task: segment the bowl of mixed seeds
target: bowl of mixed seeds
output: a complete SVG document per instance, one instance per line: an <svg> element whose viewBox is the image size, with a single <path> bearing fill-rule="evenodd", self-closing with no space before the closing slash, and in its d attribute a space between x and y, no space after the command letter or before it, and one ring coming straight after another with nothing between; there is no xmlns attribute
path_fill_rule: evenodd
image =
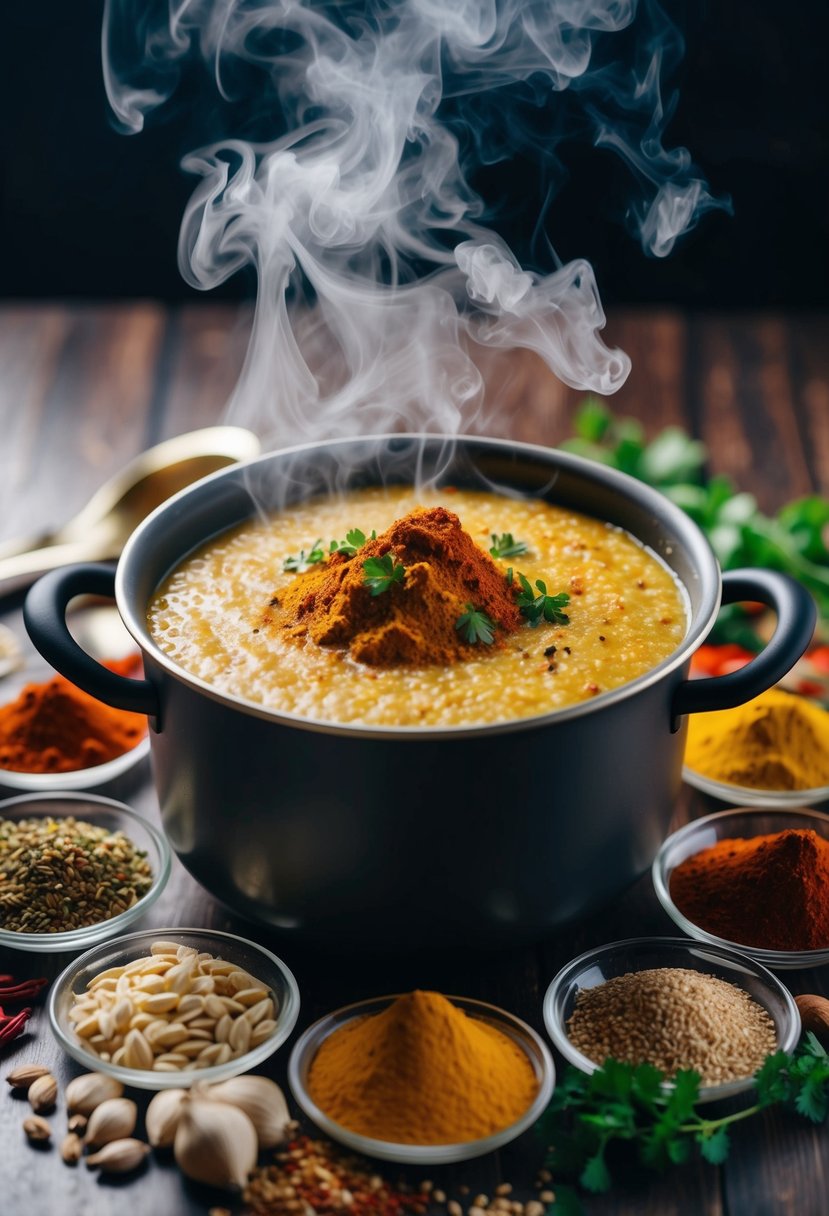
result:
<svg viewBox="0 0 829 1216"><path fill-rule="evenodd" d="M33 952L55 952L84 949L123 932L155 903L169 879L172 857L165 838L146 818L119 802L99 796L65 793L48 795L28 794L0 802L0 945Z"/></svg>
<svg viewBox="0 0 829 1216"><path fill-rule="evenodd" d="M754 1076L770 1053L793 1050L800 1035L800 1017L793 998L783 984L766 968L738 951L677 938L647 937L609 943L579 956L558 972L546 992L543 1009L545 1025L556 1047L568 1061L586 1073L595 1072L610 1057L633 1065L650 1064L662 1072L668 1085L679 1071L694 1070L700 1077L699 1101L707 1102L735 1096L752 1089Z"/></svg>

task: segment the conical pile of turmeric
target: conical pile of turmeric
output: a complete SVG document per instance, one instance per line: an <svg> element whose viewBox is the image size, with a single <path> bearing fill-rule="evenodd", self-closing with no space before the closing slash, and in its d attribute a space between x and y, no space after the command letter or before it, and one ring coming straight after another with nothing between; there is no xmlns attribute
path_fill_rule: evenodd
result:
<svg viewBox="0 0 829 1216"><path fill-rule="evenodd" d="M829 713L820 706L794 694L774 687L743 705L732 709L691 715L684 762L693 770L714 780L758 790L809 790L829 785Z"/></svg>
<svg viewBox="0 0 829 1216"><path fill-rule="evenodd" d="M368 540L355 554L333 553L325 561L300 574L272 600L263 624L275 625L297 639L308 638L320 646L347 646L352 659L374 666L449 664L475 653L475 647L464 639L456 624L470 604L487 615L497 628L494 644L523 623L515 595L504 574L463 529L458 516L442 507L413 509L378 537ZM381 594L373 595L365 577L365 561L388 556L403 566L402 577Z"/></svg>
<svg viewBox="0 0 829 1216"><path fill-rule="evenodd" d="M513 1124L527 1111L538 1091L537 1079L527 1056L514 1041L488 1024L472 1018L437 992L417 991L399 997L381 1013L346 1023L324 1040L311 1064L307 1085L313 1101L333 1120L356 1133L393 1143L427 1145L464 1143L482 1138Z"/></svg>

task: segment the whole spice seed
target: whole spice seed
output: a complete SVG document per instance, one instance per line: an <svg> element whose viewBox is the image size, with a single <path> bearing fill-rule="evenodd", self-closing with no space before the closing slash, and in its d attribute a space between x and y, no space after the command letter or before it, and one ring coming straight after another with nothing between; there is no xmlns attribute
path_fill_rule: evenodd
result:
<svg viewBox="0 0 829 1216"><path fill-rule="evenodd" d="M146 857L123 832L113 832L70 816L65 818L24 819L17 821L0 818L0 927L8 931L38 933L63 932L104 921L126 910L146 894L154 877Z"/></svg>
<svg viewBox="0 0 829 1216"><path fill-rule="evenodd" d="M103 971L89 981L86 993L76 994L68 1016L80 1041L103 1060L136 1069L171 1072L205 1068L228 1062L265 1041L276 1029L277 1002L266 986L233 963L175 942L159 941L153 943L149 954Z"/></svg>
<svg viewBox="0 0 829 1216"><path fill-rule="evenodd" d="M309 1211L320 1216L392 1216L423 1216L428 1206L428 1197L422 1193L396 1190L372 1170L367 1162L345 1153L331 1143L313 1140L304 1136L292 1141L277 1156L275 1164L255 1169L244 1189L243 1216L302 1216Z"/></svg>
<svg viewBox="0 0 829 1216"><path fill-rule="evenodd" d="M12 1089L17 1089L28 1090L32 1083L40 1077L49 1074L49 1069L43 1066L37 1065L22 1065L14 1070L6 1076L6 1081Z"/></svg>
<svg viewBox="0 0 829 1216"><path fill-rule="evenodd" d="M684 968L658 968L621 975L593 988L579 990L567 1028L571 1044L598 1065L610 1057L633 1064L650 1063L670 1077L683 1068L697 1071L704 1085L715 1085L753 1075L778 1045L773 1019L743 990L714 976Z"/></svg>
<svg viewBox="0 0 829 1216"><path fill-rule="evenodd" d="M25 1133L30 1143L41 1144L47 1142L51 1136L51 1126L47 1120L38 1115L32 1115L24 1120L22 1125Z"/></svg>

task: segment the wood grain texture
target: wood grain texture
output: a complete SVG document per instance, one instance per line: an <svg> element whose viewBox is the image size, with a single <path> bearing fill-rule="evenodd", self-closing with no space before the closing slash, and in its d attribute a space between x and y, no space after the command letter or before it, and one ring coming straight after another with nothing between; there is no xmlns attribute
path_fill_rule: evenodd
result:
<svg viewBox="0 0 829 1216"><path fill-rule="evenodd" d="M4 308L0 314L0 538L59 522L81 505L100 482L146 445L166 436L220 421L245 353L248 317L234 308L189 306L170 313L141 303L97 308ZM653 309L611 317L606 336L632 354L632 377L610 404L620 413L639 417L651 435L664 425L679 424L702 434L711 449L712 468L729 473L771 510L791 495L829 488L829 342L824 318L686 317ZM503 952L440 953L374 958L365 953L327 955L243 921L227 912L175 862L169 887L145 923L157 927L184 925L214 927L254 937L283 955L299 979L303 1003L300 1028L334 1007L360 997L424 986L486 999L513 1010L541 1031L542 996L555 971L578 952L605 941L646 933L673 934L673 925L657 905L647 874L607 908L541 945ZM590 1216L825 1216L829 1147L826 1130L788 1116L771 1115L739 1128L728 1164L719 1170L695 1161L663 1178L628 1169L614 1194L587 1201ZM64 1167L54 1147L38 1154L26 1145L20 1125L29 1107L0 1090L0 1216L158 1216L203 1215L220 1197L184 1183L167 1158L153 1156L139 1176L123 1183L100 1180L84 1167ZM533 355L505 357L489 367L491 401L503 403L499 420L487 429L530 442L555 443L567 436L580 395L554 381ZM510 1180L521 1198L529 1198L545 1145L530 1134L501 1153L464 1166L418 1172L451 1192L460 1183L489 1194L499 1181ZM0 1056L2 1076L23 1061L47 1062L63 1086L79 1069L57 1050L40 1006L28 1033ZM146 766L103 791L159 818ZM0 971L55 977L69 956L28 956L0 949ZM829 992L825 972L785 974L792 990ZM686 789L676 808L675 823L713 808ZM0 601L0 618L22 635L19 610ZM285 1048L263 1070L284 1083ZM42 678L41 661L29 650L27 677ZM61 1105L52 1120L58 1142L66 1119Z"/></svg>

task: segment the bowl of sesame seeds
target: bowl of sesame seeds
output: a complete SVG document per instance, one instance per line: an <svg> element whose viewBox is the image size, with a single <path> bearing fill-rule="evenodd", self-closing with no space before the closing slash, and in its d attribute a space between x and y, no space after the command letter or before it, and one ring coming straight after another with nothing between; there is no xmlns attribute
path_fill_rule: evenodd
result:
<svg viewBox="0 0 829 1216"><path fill-rule="evenodd" d="M0 946L35 952L58 952L84 949L119 934L148 911L160 896L170 875L171 853L163 834L144 817L121 803L96 795L66 793L45 795L25 794L0 803Z"/></svg>
<svg viewBox="0 0 829 1216"><path fill-rule="evenodd" d="M546 1029L561 1054L583 1072L593 1073L610 1057L632 1064L650 1063L665 1075L667 1085L678 1071L692 1069L701 1076L699 1102L717 1101L750 1091L754 1076L769 1053L793 1050L800 1036L800 1017L792 996L778 978L760 964L740 952L679 938L646 937L614 942L584 953L565 966L554 978L545 995L543 1012Z"/></svg>

